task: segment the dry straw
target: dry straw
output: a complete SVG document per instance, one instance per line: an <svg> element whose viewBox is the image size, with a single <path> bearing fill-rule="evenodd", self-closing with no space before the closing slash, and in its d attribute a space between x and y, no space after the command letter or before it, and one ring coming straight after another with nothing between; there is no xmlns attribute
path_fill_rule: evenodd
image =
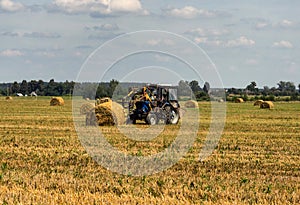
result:
<svg viewBox="0 0 300 205"><path fill-rule="evenodd" d="M254 106L259 106L265 101L261 100L258 100L254 102Z"/></svg>
<svg viewBox="0 0 300 205"><path fill-rule="evenodd" d="M90 110L86 115L86 125L91 126L107 126L120 125L125 124L125 115L123 107L119 104L115 102L110 101L98 105L93 109Z"/></svg>
<svg viewBox="0 0 300 205"><path fill-rule="evenodd" d="M260 106L261 109L273 109L274 107L274 106L273 102L269 101L264 101Z"/></svg>
<svg viewBox="0 0 300 205"><path fill-rule="evenodd" d="M64 101L62 97L52 97L50 102L50 106L63 106L64 105Z"/></svg>
<svg viewBox="0 0 300 205"><path fill-rule="evenodd" d="M245 101L241 98L236 98L235 101L235 103L243 103Z"/></svg>
<svg viewBox="0 0 300 205"><path fill-rule="evenodd" d="M198 102L193 100L190 100L188 101L184 104L186 108L197 108L198 106Z"/></svg>

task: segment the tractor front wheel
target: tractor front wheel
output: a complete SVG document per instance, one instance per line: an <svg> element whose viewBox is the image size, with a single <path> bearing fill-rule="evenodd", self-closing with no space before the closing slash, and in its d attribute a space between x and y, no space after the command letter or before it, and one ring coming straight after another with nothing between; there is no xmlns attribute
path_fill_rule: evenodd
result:
<svg viewBox="0 0 300 205"><path fill-rule="evenodd" d="M158 119L156 115L157 114L151 113L147 115L146 119L146 123L150 125L154 125L158 124Z"/></svg>
<svg viewBox="0 0 300 205"><path fill-rule="evenodd" d="M180 118L179 113L177 109L173 109L171 106L167 106L165 107L166 117L166 124L178 124Z"/></svg>

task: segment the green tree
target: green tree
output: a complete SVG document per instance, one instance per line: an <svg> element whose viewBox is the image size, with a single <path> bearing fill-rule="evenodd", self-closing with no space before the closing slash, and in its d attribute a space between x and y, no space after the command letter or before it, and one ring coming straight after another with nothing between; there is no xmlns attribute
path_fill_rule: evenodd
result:
<svg viewBox="0 0 300 205"><path fill-rule="evenodd" d="M12 94L20 93L19 92L20 90L20 86L18 82L16 80L11 86L11 88L10 89Z"/></svg>
<svg viewBox="0 0 300 205"><path fill-rule="evenodd" d="M39 80L38 82L37 89L36 91L38 95L45 95L45 82L44 84L43 80Z"/></svg>
<svg viewBox="0 0 300 205"><path fill-rule="evenodd" d="M112 79L109 83L109 97L112 97L115 90L119 83L117 80Z"/></svg>
<svg viewBox="0 0 300 205"><path fill-rule="evenodd" d="M26 80L23 80L20 85L20 93L22 93L24 95L28 94L28 84Z"/></svg>
<svg viewBox="0 0 300 205"><path fill-rule="evenodd" d="M281 81L276 85L278 85L278 89L281 93L281 95L291 95L296 92L296 87L293 82L289 82Z"/></svg>
<svg viewBox="0 0 300 205"><path fill-rule="evenodd" d="M54 79L53 80L52 78L46 86L45 91L45 95L48 96L56 96L60 95L60 94L58 90L58 83L55 82Z"/></svg>
<svg viewBox="0 0 300 205"><path fill-rule="evenodd" d="M256 92L257 91L256 88L257 85L256 82L252 81L248 86L247 84L246 90L253 92Z"/></svg>
<svg viewBox="0 0 300 205"><path fill-rule="evenodd" d="M201 91L201 89L199 85L198 81L194 80L190 82L189 85L191 89L194 93L196 93L200 91Z"/></svg>
<svg viewBox="0 0 300 205"><path fill-rule="evenodd" d="M210 84L207 82L205 82L203 89L204 92L208 94L210 91Z"/></svg>

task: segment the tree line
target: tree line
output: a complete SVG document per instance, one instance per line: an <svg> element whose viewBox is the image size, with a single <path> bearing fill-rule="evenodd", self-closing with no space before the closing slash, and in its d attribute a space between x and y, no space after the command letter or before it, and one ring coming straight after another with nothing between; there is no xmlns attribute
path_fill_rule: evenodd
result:
<svg viewBox="0 0 300 205"><path fill-rule="evenodd" d="M278 82L276 87L271 87L265 86L262 88L257 88L257 82L253 81L244 88L226 88L226 96L227 100L234 100L235 97L241 97L245 100L253 100L260 99L273 101L282 97L287 100L300 100L300 83L297 88L294 83L289 81L282 81ZM29 95L33 92L40 96L57 96L72 95L74 89L75 83L74 81L56 82L53 78L49 82L45 82L42 80L35 80L18 82L16 81L12 83L0 83L0 95L6 96L10 95L13 96L20 92L23 95ZM131 87L140 87L146 85L146 83L123 83L119 87L120 83L116 80L112 79L110 82L92 83L88 82L84 83L76 83L77 95L83 96L85 98L91 98L112 97L113 95L124 96L128 93ZM211 88L209 82L206 82L201 86L197 80L187 81L180 80L178 84L178 96L191 96L192 93L198 101L203 101L210 100L210 93L213 88ZM96 89L96 95L94 94Z"/></svg>

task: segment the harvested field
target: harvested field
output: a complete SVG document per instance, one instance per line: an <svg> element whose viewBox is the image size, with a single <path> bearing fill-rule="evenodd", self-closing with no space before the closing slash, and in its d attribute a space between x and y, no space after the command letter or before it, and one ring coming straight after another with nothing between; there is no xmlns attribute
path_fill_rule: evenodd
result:
<svg viewBox="0 0 300 205"><path fill-rule="evenodd" d="M20 98L15 98L13 103L7 103L4 99L0 101L0 203L5 204L176 204L300 204L300 118L299 114L300 102L292 102L276 103L276 110L258 109L248 102L239 104L227 103L227 119L225 129L219 144L211 156L204 162L198 162L198 155L209 130L210 116L210 104L205 102L199 104L200 118L199 131L193 147L178 163L169 169L151 176L139 177L126 176L113 173L94 162L84 149L77 137L72 119L71 99L65 98L65 106L49 106L49 98L40 97L36 100ZM156 138L149 142L139 142L128 139L120 134L115 126L107 126L99 127L106 136L107 141L122 152L137 156L144 156L164 150L173 140L179 125L171 125L166 127L160 137Z"/></svg>

